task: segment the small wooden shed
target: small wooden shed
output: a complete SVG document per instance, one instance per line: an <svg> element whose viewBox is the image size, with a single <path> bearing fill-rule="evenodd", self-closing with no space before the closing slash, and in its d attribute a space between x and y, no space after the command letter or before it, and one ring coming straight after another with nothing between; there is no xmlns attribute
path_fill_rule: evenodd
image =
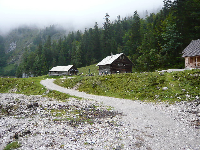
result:
<svg viewBox="0 0 200 150"><path fill-rule="evenodd" d="M68 75L76 75L78 72L77 68L72 65L67 65L69 66L58 66L54 67L50 70L49 71L49 76L53 76Z"/></svg>
<svg viewBox="0 0 200 150"><path fill-rule="evenodd" d="M112 55L111 53L111 56L108 56L105 58L95 66L99 66L99 73L100 75L105 74L123 73L131 73L132 71L132 67L133 63L129 60L127 56L124 55L126 54L121 53L120 54Z"/></svg>
<svg viewBox="0 0 200 150"><path fill-rule="evenodd" d="M200 39L196 40L192 40L190 44L184 49L182 53L184 54L181 56L185 58L185 68L200 68Z"/></svg>

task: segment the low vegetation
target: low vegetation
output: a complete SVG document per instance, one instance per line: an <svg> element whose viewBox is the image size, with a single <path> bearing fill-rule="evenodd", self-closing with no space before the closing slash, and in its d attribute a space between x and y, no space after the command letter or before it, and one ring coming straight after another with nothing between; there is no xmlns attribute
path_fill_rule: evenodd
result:
<svg viewBox="0 0 200 150"><path fill-rule="evenodd" d="M137 100L143 100L152 101L156 102L163 101L171 102L187 100L188 101L196 99L199 97L200 74L200 70L187 70L189 71L177 72L168 73L150 72L139 73L123 74L118 74L102 76L86 76L68 79L64 80L60 79L56 79L55 83L64 87L71 88L75 86L79 91L83 91L92 94L109 96L128 99Z"/></svg>
<svg viewBox="0 0 200 150"><path fill-rule="evenodd" d="M4 149L5 150L7 150L16 149L20 147L20 144L16 141L13 142L8 144Z"/></svg>
<svg viewBox="0 0 200 150"><path fill-rule="evenodd" d="M92 75L90 74L94 75L98 75L99 71L98 70L98 66L95 65L97 64L94 64L89 66L78 68L80 74L87 75Z"/></svg>
<svg viewBox="0 0 200 150"><path fill-rule="evenodd" d="M159 102L160 101L165 101L172 102L186 100L188 101L196 99L199 97L200 74L200 70L187 70L189 71L167 73L151 72L138 73L124 74L118 74L102 76L77 76L74 78L66 79L62 79L58 78L55 82L57 84L67 88L74 88L91 94L102 95L121 98L136 100L143 100ZM0 92L3 93L11 92L24 94L29 95L42 95L59 99L64 101L70 97L70 95L62 93L55 91L49 91L40 84L40 80L48 78L48 76L42 76L35 78L0 78Z"/></svg>
<svg viewBox="0 0 200 150"><path fill-rule="evenodd" d="M31 128L30 126L34 126L34 131L24 128L19 130L18 132L16 128L11 131L9 130L11 127L9 126L8 132L13 134L11 141L6 141L4 149L5 150L17 149L24 146L23 142L16 141L22 138L33 137L41 132L34 132L35 130L39 130L40 126L38 120L35 118L41 117L41 120L48 120L49 124L64 124L75 128L80 125L89 124L101 124L105 118L112 118L122 113L114 112L111 107L104 106L94 101L88 100L83 100L76 97L74 99L69 97L74 97L67 94L61 93L57 91L52 91L45 88L40 84L40 80L48 78L48 76L40 76L42 77L30 78L0 78L0 93L21 93L26 95L19 95L16 97L9 96L6 98L1 99L0 106L0 117L6 118L13 117L19 120L20 123L24 121L23 125L24 124ZM25 96L27 95L41 95L46 96L52 98L44 99L40 96ZM106 122L110 125L115 125L114 121ZM6 132L2 137L2 138L6 138ZM45 132L45 135L48 136L49 132ZM20 128L20 124L16 126ZM26 121L29 117L28 122ZM67 102L68 103L62 103Z"/></svg>
<svg viewBox="0 0 200 150"><path fill-rule="evenodd" d="M40 81L49 77L50 76L39 76L41 77L23 78L0 78L0 93L15 93L29 95L41 95L49 97L58 99L64 101L70 97L74 97L67 94L52 90L52 91L47 90L45 87L40 84ZM54 77L57 78L59 77Z"/></svg>
<svg viewBox="0 0 200 150"><path fill-rule="evenodd" d="M85 106L71 105L60 106L59 108L55 109L50 109L50 110L52 117L54 117L53 121L56 122L67 122L70 126L75 127L81 124L87 123L89 124L93 124L97 118L100 119L102 118L113 117L117 115L121 115L120 113L113 111L108 110L110 109L102 109L101 106L96 105L92 104L92 105Z"/></svg>

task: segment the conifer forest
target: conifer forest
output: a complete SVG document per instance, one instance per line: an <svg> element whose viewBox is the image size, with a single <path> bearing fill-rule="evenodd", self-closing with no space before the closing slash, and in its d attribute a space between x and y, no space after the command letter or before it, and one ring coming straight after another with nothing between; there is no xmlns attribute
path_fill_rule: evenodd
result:
<svg viewBox="0 0 200 150"><path fill-rule="evenodd" d="M133 72L154 71L159 69L178 68L184 68L184 58L182 58L182 52L187 45L193 40L200 39L200 0L174 0L173 2L170 0L164 0L162 9L156 13L150 13L146 12L146 17L141 18L137 11L134 12L133 16L129 16L124 18L117 16L116 20L110 21L108 12L105 15L103 27L99 27L98 23L94 21L94 27L89 29L74 31L56 39L51 37L58 31L54 25L47 27L41 32L40 32L34 37L31 45L24 48L23 52L18 63L16 63L14 68L9 73L2 69L1 69L0 74L4 76L9 75L21 77L22 73L33 74L36 76L47 74L50 69L55 66L69 65L73 64L78 68L97 63L107 56L112 54L123 53L133 62ZM0 35L0 68L4 68L8 65L7 58L12 54L6 53L4 44L6 40Z"/></svg>

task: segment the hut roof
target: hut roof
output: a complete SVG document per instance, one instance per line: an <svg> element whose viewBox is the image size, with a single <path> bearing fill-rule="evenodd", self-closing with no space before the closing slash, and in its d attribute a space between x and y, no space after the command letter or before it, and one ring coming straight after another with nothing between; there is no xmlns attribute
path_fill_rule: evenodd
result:
<svg viewBox="0 0 200 150"><path fill-rule="evenodd" d="M119 54L108 56L105 58L100 62L95 66L106 65L111 64L118 58L122 55L124 54L122 53Z"/></svg>
<svg viewBox="0 0 200 150"><path fill-rule="evenodd" d="M192 40L190 44L184 49L182 53L183 53L182 57L189 57L196 56L200 56L200 39L196 40Z"/></svg>
<svg viewBox="0 0 200 150"><path fill-rule="evenodd" d="M74 65L69 65L67 66L58 66L54 67L49 71L69 71L69 68L70 70L73 66Z"/></svg>

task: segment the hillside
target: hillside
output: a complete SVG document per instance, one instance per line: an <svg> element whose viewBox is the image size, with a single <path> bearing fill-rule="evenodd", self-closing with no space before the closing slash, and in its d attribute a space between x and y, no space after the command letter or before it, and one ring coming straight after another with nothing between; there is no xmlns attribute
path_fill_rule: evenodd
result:
<svg viewBox="0 0 200 150"><path fill-rule="evenodd" d="M90 74L94 75L98 75L99 71L98 70L98 66L95 65L97 64L92 64L94 65L90 65L85 67L78 68L79 73L85 75L89 75Z"/></svg>
<svg viewBox="0 0 200 150"><path fill-rule="evenodd" d="M61 79L56 79L55 83L64 87L71 88L75 88L79 90L79 91L83 91L90 94L110 96L113 97L122 98L126 99L151 101L155 102L166 101L170 103L174 103L176 101L191 101L199 98L200 70L191 70L193 71L174 72L170 73L148 72L141 73L123 74L118 74L99 76L82 76L65 80Z"/></svg>
<svg viewBox="0 0 200 150"><path fill-rule="evenodd" d="M17 28L12 30L7 34L3 37L3 41L2 45L4 46L5 60L4 65L0 65L1 70L0 71L0 75L7 76L15 76L17 67L21 62L23 58L24 57L22 57L25 51L29 51L31 52L35 51L37 47L40 43L44 43L47 39L48 36L51 36L52 40L58 41L59 39L64 37L66 35L66 31L65 31L59 27L52 25L54 26L46 27L45 29L41 29L35 26L21 26Z"/></svg>

